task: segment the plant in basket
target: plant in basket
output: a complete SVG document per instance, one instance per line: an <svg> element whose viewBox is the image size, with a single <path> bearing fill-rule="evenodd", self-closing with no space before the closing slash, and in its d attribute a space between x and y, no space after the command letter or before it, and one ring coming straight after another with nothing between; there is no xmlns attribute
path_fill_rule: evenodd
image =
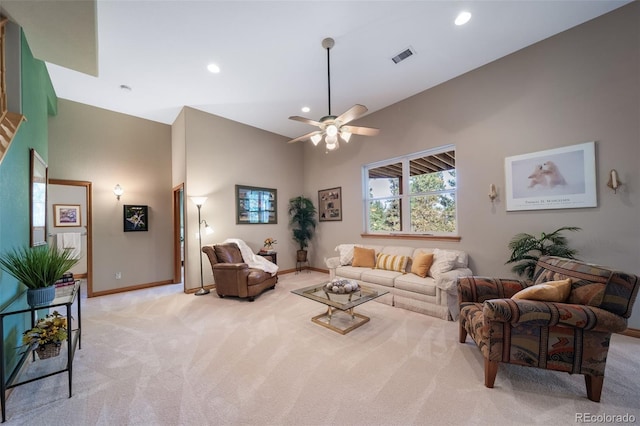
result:
<svg viewBox="0 0 640 426"><path fill-rule="evenodd" d="M52 313L47 315L43 318L39 319L33 328L24 332L23 337L23 343L31 347L37 345L36 351L40 359L46 359L59 354L61 345L68 338L67 323L67 318L61 315L57 310Z"/></svg>

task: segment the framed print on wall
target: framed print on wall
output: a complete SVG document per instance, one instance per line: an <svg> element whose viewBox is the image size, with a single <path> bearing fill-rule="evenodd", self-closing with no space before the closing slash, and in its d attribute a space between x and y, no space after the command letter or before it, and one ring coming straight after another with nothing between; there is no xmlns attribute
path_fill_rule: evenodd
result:
<svg viewBox="0 0 640 426"><path fill-rule="evenodd" d="M318 191L318 207L319 221L342 221L341 191L341 187L336 188L326 189Z"/></svg>
<svg viewBox="0 0 640 426"><path fill-rule="evenodd" d="M148 231L148 206L144 205L124 205L124 232L144 231Z"/></svg>
<svg viewBox="0 0 640 426"><path fill-rule="evenodd" d="M78 204L53 204L54 220L54 227L77 227L81 226L81 206Z"/></svg>
<svg viewBox="0 0 640 426"><path fill-rule="evenodd" d="M506 190L506 197L507 211L554 209L596 207L597 203L595 173L595 142L587 142L580 144L509 157L505 158Z"/></svg>
<svg viewBox="0 0 640 426"><path fill-rule="evenodd" d="M276 189L236 185L236 224L277 224L277 191Z"/></svg>

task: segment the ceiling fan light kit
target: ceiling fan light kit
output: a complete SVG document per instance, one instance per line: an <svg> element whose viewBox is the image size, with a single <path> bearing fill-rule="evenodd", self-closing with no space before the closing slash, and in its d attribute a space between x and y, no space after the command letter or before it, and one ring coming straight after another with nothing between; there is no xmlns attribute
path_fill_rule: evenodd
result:
<svg viewBox="0 0 640 426"><path fill-rule="evenodd" d="M340 139L347 144L353 134L368 136L374 136L379 133L379 129L373 128L354 126L347 126L348 123L362 116L368 111L364 105L356 104L338 117L331 114L330 58L330 49L335 45L335 41L331 38L325 38L322 42L322 47L327 50L328 101L328 114L317 121L298 116L292 116L288 119L291 119L315 126L321 129L305 134L288 142L291 143L309 139L316 147L324 137L326 151L335 151L339 146Z"/></svg>

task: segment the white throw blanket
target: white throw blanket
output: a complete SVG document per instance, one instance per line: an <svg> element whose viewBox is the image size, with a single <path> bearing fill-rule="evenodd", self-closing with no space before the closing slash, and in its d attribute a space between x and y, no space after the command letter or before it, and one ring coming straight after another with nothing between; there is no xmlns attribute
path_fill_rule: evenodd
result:
<svg viewBox="0 0 640 426"><path fill-rule="evenodd" d="M271 274L273 276L276 274L280 267L269 261L263 257L255 254L243 240L237 239L226 239L223 243L234 243L238 246L240 250L245 263L250 267L260 269Z"/></svg>

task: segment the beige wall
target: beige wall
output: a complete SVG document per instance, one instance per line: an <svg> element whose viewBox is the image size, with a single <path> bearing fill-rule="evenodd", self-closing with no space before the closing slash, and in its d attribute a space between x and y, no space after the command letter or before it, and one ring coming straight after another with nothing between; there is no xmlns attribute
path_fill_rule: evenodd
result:
<svg viewBox="0 0 640 426"><path fill-rule="evenodd" d="M266 237L277 239L278 263L281 269L291 269L295 267L295 247L288 225L287 205L290 198L301 194L303 169L301 144L289 146L285 137L186 107L182 112L185 125L186 164L185 203L187 213L186 238L185 285L188 289L200 287L199 266L199 245L195 235L198 231L197 208L188 197L193 196L207 196L209 200L201 207L201 216L216 232L212 235L203 235L203 245L212 244L230 238L241 238L255 251L261 248ZM247 225L236 225L235 184L277 189L277 224ZM213 283L212 271L209 262L203 254L204 284Z"/></svg>
<svg viewBox="0 0 640 426"><path fill-rule="evenodd" d="M322 149L305 148L305 191L309 193L334 186L343 186L343 222L321 222L312 264L320 264L323 256L331 255L335 245L345 242L362 242L363 218L361 165L448 144L455 144L458 176L458 212L460 243L438 243L426 241L365 240L369 243L460 248L469 252L473 271L479 274L511 276L509 268L503 264L509 257L508 241L519 232L538 233L568 225L582 227L582 232L568 234L571 245L579 250L581 259L640 274L640 200L639 196L640 120L640 5L636 3L532 46L364 118L358 124L381 128L381 134L374 138L357 137L334 153L326 155ZM596 140L598 208L506 212L504 196L504 158L510 156ZM605 185L611 168L617 169L625 186L616 194ZM499 188L500 198L492 205L487 195L491 182ZM631 324L640 328L640 309L637 304Z"/></svg>
<svg viewBox="0 0 640 426"><path fill-rule="evenodd" d="M98 293L123 288L173 280L172 261L171 162L171 127L169 126L60 99L58 106L58 115L49 119L49 178L89 181L93 183L93 247L94 273L93 292ZM123 204L147 205L149 209L149 232L123 232ZM118 201L112 191L114 186L119 183L126 192ZM115 279L115 272L121 272L122 276L120 280Z"/></svg>

